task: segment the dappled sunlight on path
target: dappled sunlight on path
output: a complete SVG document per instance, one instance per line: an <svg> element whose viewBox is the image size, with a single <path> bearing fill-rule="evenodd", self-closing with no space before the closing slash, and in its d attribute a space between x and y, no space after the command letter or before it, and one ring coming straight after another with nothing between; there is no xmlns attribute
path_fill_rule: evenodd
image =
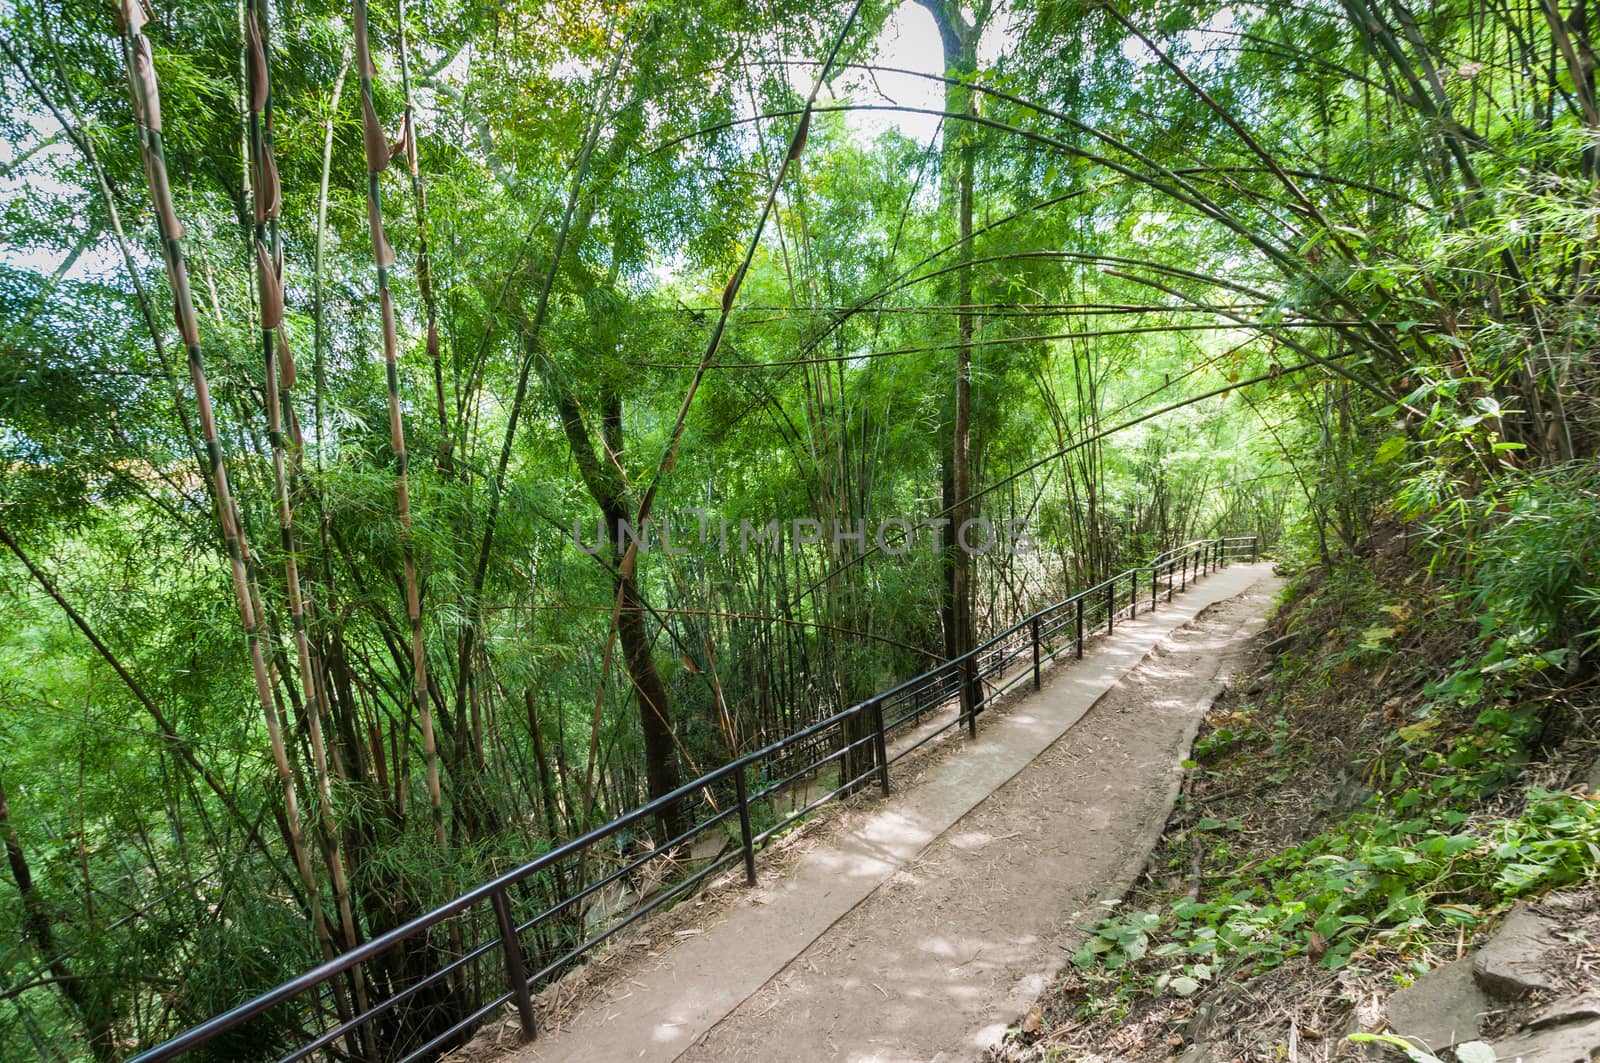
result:
<svg viewBox="0 0 1600 1063"><path fill-rule="evenodd" d="M900 773L892 797L842 812L838 830L751 891L731 894L698 931L631 962L604 999L588 1002L568 1025L519 1050L515 1060L922 1060L979 1050L1037 994L1065 956L1057 943L1076 915L1136 873L1173 800L1182 756L1230 658L1267 613L1275 583L1264 566L1238 566L1211 575L1173 603L1122 625L1092 646L1085 660L1053 669L1043 690L982 718L978 736L916 775L914 765Z"/></svg>

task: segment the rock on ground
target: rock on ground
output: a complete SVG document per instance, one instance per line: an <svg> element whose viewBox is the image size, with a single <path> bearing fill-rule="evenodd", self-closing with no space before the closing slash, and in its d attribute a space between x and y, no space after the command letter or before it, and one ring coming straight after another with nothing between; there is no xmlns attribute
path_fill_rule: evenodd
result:
<svg viewBox="0 0 1600 1063"><path fill-rule="evenodd" d="M1499 1006L1475 981L1472 961L1463 959L1442 966L1420 977L1410 986L1390 995L1387 1005L1388 1025L1395 1033L1436 1053L1463 1042L1476 1039L1479 1033L1481 1016Z"/></svg>
<svg viewBox="0 0 1600 1063"><path fill-rule="evenodd" d="M1572 1023L1536 1030L1530 1029L1492 1043L1498 1063L1514 1063L1519 1060L1523 1063L1592 1063L1600 1053L1600 1019L1584 1022Z"/></svg>
<svg viewBox="0 0 1600 1063"><path fill-rule="evenodd" d="M1480 1017L1506 1004L1544 998L1559 990L1561 955L1568 945L1559 935L1560 922L1519 903L1471 957L1440 967L1388 998L1388 1024L1392 1032L1436 1053L1476 1038ZM1600 990L1590 988L1538 1005L1519 1030L1491 1043L1498 1063L1593 1063L1600 1058Z"/></svg>
<svg viewBox="0 0 1600 1063"><path fill-rule="evenodd" d="M1552 935L1553 922L1531 910L1527 905L1519 904L1508 913L1501 925L1473 957L1473 973L1479 985L1489 992L1507 999L1517 999L1534 992L1555 992L1558 986L1550 971L1546 956L1561 944Z"/></svg>

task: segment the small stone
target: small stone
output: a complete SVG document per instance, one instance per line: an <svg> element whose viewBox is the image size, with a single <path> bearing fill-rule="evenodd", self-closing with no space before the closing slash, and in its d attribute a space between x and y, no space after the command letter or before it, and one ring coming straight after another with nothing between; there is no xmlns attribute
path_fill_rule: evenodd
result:
<svg viewBox="0 0 1600 1063"><path fill-rule="evenodd" d="M1527 1063L1590 1063L1600 1052L1600 1019L1582 1023L1570 1023L1539 1030L1527 1030L1494 1043L1493 1047L1499 1060Z"/></svg>
<svg viewBox="0 0 1600 1063"><path fill-rule="evenodd" d="M1597 758L1588 768L1583 780L1587 793L1593 793L1600 792L1600 758Z"/></svg>
<svg viewBox="0 0 1600 1063"><path fill-rule="evenodd" d="M1539 900L1539 909L1549 911L1577 911L1588 908L1594 902L1590 895L1580 890L1553 891Z"/></svg>
<svg viewBox="0 0 1600 1063"><path fill-rule="evenodd" d="M1226 1057L1221 1054L1213 1044L1202 1042L1190 1044L1176 1059L1176 1063L1223 1063Z"/></svg>
<svg viewBox="0 0 1600 1063"><path fill-rule="evenodd" d="M1559 1025L1587 1020L1600 1019L1600 991L1590 990L1560 998L1539 1009L1529 1021L1529 1028L1537 1030Z"/></svg>
<svg viewBox="0 0 1600 1063"><path fill-rule="evenodd" d="M1374 1029L1364 1027L1360 1013L1351 1013L1334 1037L1334 1059L1341 1060L1372 1061L1372 1063L1389 1063L1384 1046L1376 1042L1353 1042L1349 1040L1350 1036L1357 1033L1372 1033ZM1381 1019L1372 1019L1377 1026L1383 1025Z"/></svg>
<svg viewBox="0 0 1600 1063"><path fill-rule="evenodd" d="M1547 969L1552 965L1552 954L1562 945L1551 933L1553 922L1536 914L1524 904L1519 904L1508 913L1501 925L1473 957L1472 968L1479 985L1489 992L1506 999L1516 999L1535 991L1552 992L1559 988Z"/></svg>
<svg viewBox="0 0 1600 1063"><path fill-rule="evenodd" d="M1388 1025L1397 1035L1421 1044L1434 1053L1478 1037L1481 1016L1495 1007L1494 1003L1474 980L1472 962L1459 959L1420 976L1411 986L1390 995L1386 1007Z"/></svg>

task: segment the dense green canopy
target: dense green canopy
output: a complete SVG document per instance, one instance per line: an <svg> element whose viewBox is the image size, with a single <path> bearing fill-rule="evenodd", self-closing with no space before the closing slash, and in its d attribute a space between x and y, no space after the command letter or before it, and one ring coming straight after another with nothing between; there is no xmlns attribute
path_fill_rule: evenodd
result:
<svg viewBox="0 0 1600 1063"><path fill-rule="evenodd" d="M1258 535L1282 556L1324 561L1356 549L1376 512L1424 521L1447 569L1503 517L1563 496L1594 455L1597 92L1589 8L1443 1L1422 12L1395 0L1257 4L905 3L474 3L445 0L144 5L22 0L0 14L0 785L10 875L0 875L0 1056L113 1059L154 1042L713 767L952 655L1044 603L1199 535ZM1581 559L1485 597L1531 640L1592 640L1600 608ZM980 554L874 538L880 524L954 518L1029 528L1038 550ZM286 1026L217 1047L217 1059L269 1054L300 1032ZM943 47L937 57L892 44L891 19ZM788 534L797 519L825 529L809 544ZM1509 572L1503 537L1485 572ZM924 89L892 100L876 80ZM776 520L786 541L748 540Z"/></svg>

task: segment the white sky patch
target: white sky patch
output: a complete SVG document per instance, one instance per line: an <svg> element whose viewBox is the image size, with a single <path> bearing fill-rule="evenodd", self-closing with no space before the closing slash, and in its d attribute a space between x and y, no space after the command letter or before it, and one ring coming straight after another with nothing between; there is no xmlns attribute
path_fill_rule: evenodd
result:
<svg viewBox="0 0 1600 1063"><path fill-rule="evenodd" d="M1183 31L1174 36L1186 46L1185 50L1191 54L1217 48L1226 48L1235 43L1235 35L1240 29L1239 20L1234 7L1222 7L1200 28ZM1136 37L1129 35L1124 41L1121 48L1123 55L1131 62L1141 66L1148 66L1159 62L1158 57ZM1139 27L1158 44L1162 45L1162 38L1147 27Z"/></svg>
<svg viewBox="0 0 1600 1063"><path fill-rule="evenodd" d="M913 0L904 0L888 17L874 44L874 65L908 72L900 73L887 70L848 70L833 79L831 95L826 87L818 102L831 104L847 100L858 105L889 106L936 112L943 109L944 85L939 79L945 72L942 41L932 15ZM847 126L867 141L892 128L917 143L928 144L940 126L939 115L887 110L857 110L847 114ZM978 45L979 66L992 64L1011 49L1016 39L1016 17L1010 9L1000 6L991 16ZM815 67L795 67L790 77L796 93L808 94Z"/></svg>
<svg viewBox="0 0 1600 1063"><path fill-rule="evenodd" d="M859 104L898 106L936 111L943 109L943 84L933 79L944 74L943 48L935 22L922 6L907 0L889 15L875 43L876 64L909 70L928 77L884 71L850 70L831 85L836 94ZM850 112L846 123L859 135L870 140L893 127L912 140L926 145L940 125L937 115L865 110Z"/></svg>
<svg viewBox="0 0 1600 1063"><path fill-rule="evenodd" d="M1141 214L1130 233L1130 239L1137 244L1150 244L1160 239L1171 220L1170 213L1163 211L1148 211Z"/></svg>
<svg viewBox="0 0 1600 1063"><path fill-rule="evenodd" d="M9 172L16 159L38 143L20 144L0 140L0 171L6 171L0 178L0 201L10 201L41 194L53 197L70 196L78 190L55 177L57 167L70 165L76 159L76 150L62 135L61 127L48 115L30 111L35 134L38 139L57 137L56 142L41 149L30 156L19 173ZM33 246L10 245L0 248L0 261L15 268L51 275L68 256L68 252ZM97 274L103 275L110 264L102 248L87 248L67 274L68 279L81 280Z"/></svg>
<svg viewBox="0 0 1600 1063"><path fill-rule="evenodd" d="M1195 50L1229 43L1232 35L1240 29L1240 24L1234 7L1223 7L1213 15L1202 29L1186 31L1180 36Z"/></svg>

